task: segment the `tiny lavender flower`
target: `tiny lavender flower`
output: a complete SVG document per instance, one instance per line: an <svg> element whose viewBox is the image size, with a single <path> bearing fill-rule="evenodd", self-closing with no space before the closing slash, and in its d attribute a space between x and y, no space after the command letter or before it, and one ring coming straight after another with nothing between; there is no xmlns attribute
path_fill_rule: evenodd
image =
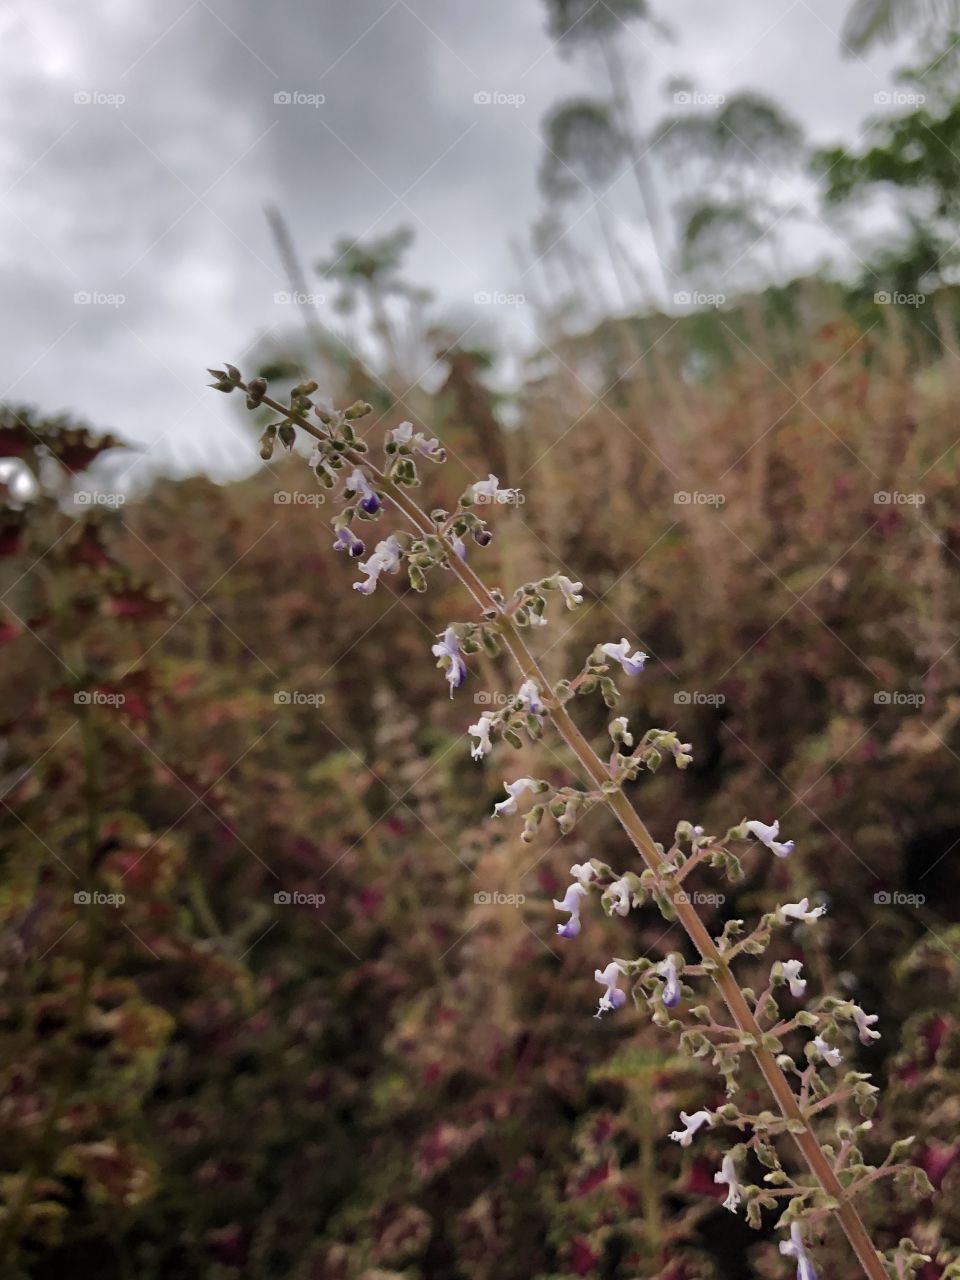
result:
<svg viewBox="0 0 960 1280"><path fill-rule="evenodd" d="M776 913L778 921L784 925L789 919L810 923L815 922L818 918L826 913L826 907L821 905L811 911L809 907L809 899L805 897L798 902L791 904L785 904L778 906Z"/></svg>
<svg viewBox="0 0 960 1280"><path fill-rule="evenodd" d="M662 995L662 1000L665 1007L674 1008L679 1004L681 997L681 992L678 978L676 962L672 954L658 965L657 973L665 979L665 983Z"/></svg>
<svg viewBox="0 0 960 1280"><path fill-rule="evenodd" d="M509 798L494 805L494 816L512 815L517 812L518 804L518 797L528 791L539 791L539 783L534 779L523 777L512 783L504 783Z"/></svg>
<svg viewBox="0 0 960 1280"><path fill-rule="evenodd" d="M680 1111L680 1120L684 1127L682 1130L672 1131L669 1136L683 1147L689 1147L694 1136L704 1124L712 1125L713 1117L708 1110L704 1109L689 1115L685 1111Z"/></svg>
<svg viewBox="0 0 960 1280"><path fill-rule="evenodd" d="M862 1044L868 1044L872 1041L881 1038L881 1033L872 1029L872 1024L878 1021L878 1014L866 1014L863 1009L855 1005L853 1009L853 1017L858 1029L859 1039Z"/></svg>
<svg viewBox="0 0 960 1280"><path fill-rule="evenodd" d="M460 687L466 676L466 667L460 655L459 642L453 627L449 626L442 634L439 642L432 646L432 653L438 657L438 665L446 670L446 679L450 687L450 697L452 698L454 690Z"/></svg>
<svg viewBox="0 0 960 1280"><path fill-rule="evenodd" d="M795 1221L791 1224L789 1241L782 1241L779 1246L779 1250L782 1255L795 1258L798 1264L796 1280L817 1280L817 1276L806 1250L802 1235L802 1230L799 1222Z"/></svg>
<svg viewBox="0 0 960 1280"><path fill-rule="evenodd" d="M443 462L446 457L446 451L435 437L429 437L419 431L414 435L412 423L408 422L403 422L389 433L388 439L395 444L412 448L415 452L436 462Z"/></svg>
<svg viewBox="0 0 960 1280"><path fill-rule="evenodd" d="M813 1043L820 1057L830 1066L835 1067L839 1065L842 1060L842 1056L839 1050L829 1045L822 1037L818 1035L814 1039Z"/></svg>
<svg viewBox="0 0 960 1280"><path fill-rule="evenodd" d="M347 489L359 495L361 509L369 515L375 515L380 508L381 504L379 497L371 486L364 472L359 468L355 468L347 479L346 484Z"/></svg>
<svg viewBox="0 0 960 1280"><path fill-rule="evenodd" d="M783 963L782 968L783 974L789 985L791 995L797 999L803 998L806 988L806 980L799 977L803 962L795 959Z"/></svg>
<svg viewBox="0 0 960 1280"><path fill-rule="evenodd" d="M604 970L595 969L595 980L606 987L606 991L599 999L598 1012L593 1016L600 1018L604 1012L612 1011L622 1007L626 1003L627 995L617 985L622 974L619 964L614 960L609 963Z"/></svg>
<svg viewBox="0 0 960 1280"><path fill-rule="evenodd" d="M729 1190L723 1206L735 1213L741 1202L741 1188L739 1183L734 1159L732 1154L728 1153L723 1159L720 1171L716 1173L714 1179L715 1183L728 1185Z"/></svg>
<svg viewBox="0 0 960 1280"><path fill-rule="evenodd" d="M744 824L749 831L778 857L787 857L792 853L795 847L795 841L780 842L776 839L779 833L779 820L775 820L773 824L767 825L757 820L750 820Z"/></svg>
<svg viewBox="0 0 960 1280"><path fill-rule="evenodd" d="M564 575L556 575L555 580L563 596L565 604L568 609L573 609L582 604L583 600L582 590L583 582L574 582Z"/></svg>
<svg viewBox="0 0 960 1280"><path fill-rule="evenodd" d="M364 554L365 547L363 541L355 536L349 526L340 526L336 531L336 539L333 545L335 550L346 551L353 558L358 558Z"/></svg>
<svg viewBox="0 0 960 1280"><path fill-rule="evenodd" d="M506 503L517 500L519 490L515 489L501 489L497 477L490 474L486 480L473 483L470 487L470 494L474 502L493 502Z"/></svg>
<svg viewBox="0 0 960 1280"><path fill-rule="evenodd" d="M531 680L525 680L520 686L517 696L517 700L520 707L534 715L541 716L545 714L545 708L541 700L538 686Z"/></svg>
<svg viewBox="0 0 960 1280"><path fill-rule="evenodd" d="M587 896L587 890L580 881L576 881L567 888L563 901L553 900L555 910L569 912L569 919L564 923L557 925L558 935L567 938L574 938L579 935L581 928L580 912L583 898Z"/></svg>
<svg viewBox="0 0 960 1280"><path fill-rule="evenodd" d="M478 721L468 727L468 733L477 738L477 742L471 746L471 756L475 759L481 759L493 749L490 735L494 717L489 713L482 713Z"/></svg>
<svg viewBox="0 0 960 1280"><path fill-rule="evenodd" d="M626 674L635 675L643 672L647 655L639 650L631 655L629 642L625 637L617 644L610 642L602 644L600 647L603 654L619 663Z"/></svg>
<svg viewBox="0 0 960 1280"><path fill-rule="evenodd" d="M367 581L353 584L354 589L366 595L372 594L376 587L381 573L385 571L396 572L400 565L400 546L395 536L391 535L386 539L378 542L371 557L365 562L359 563L358 568L367 575Z"/></svg>

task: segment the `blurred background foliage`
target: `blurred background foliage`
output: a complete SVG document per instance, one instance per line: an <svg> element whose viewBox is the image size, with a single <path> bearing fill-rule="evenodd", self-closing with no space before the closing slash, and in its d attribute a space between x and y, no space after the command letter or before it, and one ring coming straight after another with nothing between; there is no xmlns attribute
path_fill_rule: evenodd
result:
<svg viewBox="0 0 960 1280"><path fill-rule="evenodd" d="M771 1229L754 1234L720 1207L716 1142L683 1151L667 1139L679 1109L718 1103L716 1080L631 1011L595 1022L593 969L611 957L682 945L647 908L613 924L592 914L577 944L558 945L553 906L571 863L593 856L629 868L624 839L601 815L560 843L546 833L524 847L517 826L486 819L506 774L566 779L570 762L556 740L474 764L464 732L480 706L515 687L514 673L484 658L452 704L428 654L433 634L468 608L450 582L420 598L391 583L369 600L351 591L352 567L330 553L329 513L301 457L281 458L236 483L157 478L148 491L97 502L124 445L95 427L16 404L2 409L2 888L0 892L0 1265L9 1276L333 1280L719 1280L784 1274ZM258 369L281 387L310 373L338 403L371 400L370 443L406 417L443 440L451 461L430 475L426 504L443 505L490 470L527 496L474 559L488 581L509 587L561 567L586 585L586 604L542 634L548 673L566 675L599 640L635 635L655 659L621 706L635 725L677 727L695 746L694 766L644 780L636 802L661 841L681 816L720 831L745 816L780 817L799 851L787 864L758 863L722 905L704 908L712 926L817 888L831 908L823 929L782 940L822 987L838 987L880 1014L884 1039L855 1055L882 1085L876 1149L910 1132L936 1194L919 1204L886 1187L864 1209L881 1248L908 1234L934 1256L921 1280L938 1280L960 1233L960 871L957 429L957 90L940 8L919 6L945 53L932 70L905 74L926 99L872 126L858 147L811 150L777 105L748 95L638 131L616 47L623 21L653 21L634 0L615 21L588 21L580 5L550 4L551 33L606 68L609 97L558 104L545 121L543 293L532 299L544 338L507 396L493 374L502 357L493 335L439 316L402 268L408 232L343 242L306 273L275 209L270 217L293 290L325 277L338 287L343 330L305 326L257 350ZM598 277L550 228L621 168L635 173L641 222L692 298L723 267L729 295L721 305L597 309ZM899 217L853 280L776 274L777 246L794 211L762 178L772 160L822 182L824 215L883 190ZM908 6L857 3L848 38L860 48L898 27ZM603 227L613 273L639 271L609 226ZM581 707L584 727L604 733L603 707ZM823 1257L849 1266L842 1242L829 1240ZM727 269L739 253L745 269L734 292Z"/></svg>

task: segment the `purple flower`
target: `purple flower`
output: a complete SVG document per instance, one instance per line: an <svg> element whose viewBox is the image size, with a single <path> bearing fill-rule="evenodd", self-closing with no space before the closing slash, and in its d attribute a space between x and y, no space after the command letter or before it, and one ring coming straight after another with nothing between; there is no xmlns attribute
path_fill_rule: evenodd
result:
<svg viewBox="0 0 960 1280"><path fill-rule="evenodd" d="M798 1264L796 1280L817 1280L817 1276L806 1249L802 1234L802 1230L799 1222L795 1221L791 1224L790 1233L790 1240L781 1242L778 1249L782 1255L795 1258Z"/></svg>
<svg viewBox="0 0 960 1280"><path fill-rule="evenodd" d="M600 1018L604 1012L612 1011L620 1008L626 1003L627 995L617 985L623 972L617 961L613 960L603 970L595 969L595 980L606 988L604 993L599 1000L598 1010L594 1017Z"/></svg>
<svg viewBox="0 0 960 1280"><path fill-rule="evenodd" d="M466 667L460 655L459 642L453 626L448 626L438 642L432 646L432 653L438 657L438 666L444 668L446 672L446 679L450 687L450 695L452 699L454 690L460 687L466 677Z"/></svg>
<svg viewBox="0 0 960 1280"><path fill-rule="evenodd" d="M567 938L574 938L578 936L581 928L580 913L583 898L587 896L587 890L579 880L570 884L567 889L563 900L552 900L555 909L569 913L569 919L564 923L557 925L558 935Z"/></svg>
<svg viewBox="0 0 960 1280"><path fill-rule="evenodd" d="M681 1000L681 994L676 961L672 954L657 966L657 973L665 980L662 995L662 1002L666 1008L675 1008Z"/></svg>
<svg viewBox="0 0 960 1280"><path fill-rule="evenodd" d="M639 650L631 655L629 642L625 637L617 644L609 642L600 646L602 654L619 663L625 673L631 675L640 674L644 669L647 655Z"/></svg>
<svg viewBox="0 0 960 1280"><path fill-rule="evenodd" d="M776 839L779 834L779 820L775 820L772 824L768 825L756 820L750 820L744 824L747 830L752 834L777 856L782 858L790 855L795 847L794 841L780 842Z"/></svg>
<svg viewBox="0 0 960 1280"><path fill-rule="evenodd" d="M520 686L517 696L517 701L520 708L534 715L541 716L545 714L545 708L541 700L538 686L531 680L525 680Z"/></svg>
<svg viewBox="0 0 960 1280"><path fill-rule="evenodd" d="M372 487L363 471L359 468L355 468L346 481L346 490L358 494L360 500L359 505L362 510L370 515L376 514L381 506L380 498Z"/></svg>
<svg viewBox="0 0 960 1280"><path fill-rule="evenodd" d="M333 545L337 551L347 551L351 557L356 558L364 554L365 547L363 541L356 537L348 526L339 526L336 531L336 539Z"/></svg>
<svg viewBox="0 0 960 1280"><path fill-rule="evenodd" d="M820 1057L829 1065L833 1067L839 1066L842 1060L842 1056L839 1050L827 1043L822 1037L818 1035L814 1039L813 1043Z"/></svg>

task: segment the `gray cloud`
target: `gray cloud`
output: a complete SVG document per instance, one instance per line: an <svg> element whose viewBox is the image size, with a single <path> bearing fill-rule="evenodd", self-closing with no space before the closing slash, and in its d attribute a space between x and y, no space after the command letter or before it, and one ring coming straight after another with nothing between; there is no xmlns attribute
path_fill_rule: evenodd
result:
<svg viewBox="0 0 960 1280"><path fill-rule="evenodd" d="M3 292L4 399L29 400L51 411L68 407L142 445L136 467L243 469L253 463L223 400L203 390L205 364L239 357L259 335L294 327L294 318L273 297L285 284L262 211L271 202L284 209L304 258L312 264L340 234L381 234L405 222L418 233L407 275L433 288L442 304L463 307L478 289L508 292L521 286L510 242L526 235L540 208L536 185L541 117L559 98L598 82L589 61L563 59L549 43L540 0L365 0L350 4L303 0L266 5L250 0L87 0L19 0L0 19L5 65L0 102L6 125L0 156L0 286ZM820 139L854 134L896 58L889 50L865 63L840 60L834 0L735 0L710 6L677 0L668 18L680 37L670 46L641 29L623 37L639 117L651 123L664 108L662 84L681 71L710 92L749 86L773 94ZM618 187L609 198L622 236L648 255L627 187ZM480 91L525 97L520 106L474 103ZM321 107L274 102L282 92L325 96ZM533 321L505 316L525 336Z"/></svg>

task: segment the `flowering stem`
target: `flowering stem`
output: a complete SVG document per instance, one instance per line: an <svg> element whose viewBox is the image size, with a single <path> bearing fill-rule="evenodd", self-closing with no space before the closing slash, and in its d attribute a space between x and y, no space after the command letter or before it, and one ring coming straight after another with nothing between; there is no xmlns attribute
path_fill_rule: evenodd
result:
<svg viewBox="0 0 960 1280"><path fill-rule="evenodd" d="M692 903L676 901L676 915L708 970L740 1034L752 1038L751 1052L808 1167L824 1192L838 1203L834 1213L869 1280L888 1280L886 1269L856 1209L819 1144L808 1118L772 1052L761 1046L764 1033L729 966L732 953L722 954ZM482 611L492 611L501 625L501 639L525 679L534 681L557 730L593 785L599 789L609 781L609 773L562 703L527 646L518 624L469 566L454 551L448 539L444 537L449 567ZM658 875L668 865L645 824L622 791L602 796L648 868ZM376 468L366 456L346 449L344 456L353 463L365 467L375 476L376 486L422 535L436 536L436 527L427 514L397 485ZM261 401L319 440L328 438L301 414L264 395Z"/></svg>

